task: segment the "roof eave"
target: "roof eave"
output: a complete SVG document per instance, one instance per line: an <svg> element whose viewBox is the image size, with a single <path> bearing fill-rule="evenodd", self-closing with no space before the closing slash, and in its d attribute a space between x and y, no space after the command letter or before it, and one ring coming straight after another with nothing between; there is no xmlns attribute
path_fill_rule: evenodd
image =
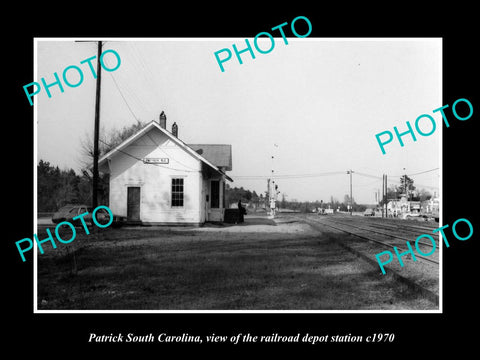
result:
<svg viewBox="0 0 480 360"><path fill-rule="evenodd" d="M109 158L115 153L122 150L123 148L127 146L136 139L151 129L151 127L155 127L164 133L168 138L177 143L192 155L212 168L217 171L224 175L229 181L233 182L233 180L229 177L221 170L216 166L203 157L191 148L185 143L169 132L161 127L158 123L153 120L142 129L125 140L100 158L98 162L99 166ZM90 168L93 168L93 163L92 165Z"/></svg>

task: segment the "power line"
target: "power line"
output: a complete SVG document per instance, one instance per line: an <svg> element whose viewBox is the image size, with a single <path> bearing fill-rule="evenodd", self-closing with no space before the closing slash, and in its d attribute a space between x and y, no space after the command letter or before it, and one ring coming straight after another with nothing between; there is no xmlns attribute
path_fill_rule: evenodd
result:
<svg viewBox="0 0 480 360"><path fill-rule="evenodd" d="M132 109L131 102L127 101L127 97L132 100L132 102L137 104L137 107L142 108L148 108L147 104L146 104L142 98L137 95L135 91L133 91L128 83L125 83L121 86L112 72L110 74L113 80L115 85L127 107L132 115L136 121L139 121L139 118ZM106 64L109 65L109 60L105 59ZM123 92L121 88L124 88Z"/></svg>
<svg viewBox="0 0 480 360"><path fill-rule="evenodd" d="M143 108L150 109L150 113L154 113L154 109L158 106L156 99L157 94L162 94L154 81L155 77L149 66L146 63L144 58L141 54L135 43L127 42L126 44L130 54L132 65L134 65L137 72L136 80L137 79L142 82L145 89L147 89L142 97L142 101L148 102L148 106L143 106Z"/></svg>
<svg viewBox="0 0 480 360"><path fill-rule="evenodd" d="M280 180L297 179L318 177L327 176L340 175L344 175L346 171L336 171L334 172L313 173L307 174L293 174L275 175L275 180ZM243 176L240 175L236 176L230 176L237 180L257 180L264 181L272 176L254 175L247 175ZM376 175L353 171L353 174L369 178L375 179L375 181L365 185L357 185L356 187L370 186L380 180L384 181L382 177ZM438 170L440 168L435 168L411 174L407 174L407 176L413 176L422 174ZM430 185L426 185L415 183L416 187L435 189L439 189L439 186ZM400 183L400 181L395 179L396 175L387 175L390 179L390 183ZM399 178L404 175L398 175Z"/></svg>
<svg viewBox="0 0 480 360"><path fill-rule="evenodd" d="M195 172L196 173L200 172L199 170L191 171L183 169L179 169L165 166L156 163L148 164L168 169L176 171L191 172L191 173ZM122 153L139 161L142 161L143 163L143 159L129 153L123 150L119 149L116 150ZM113 146L100 139L98 140L110 147L114 147Z"/></svg>
<svg viewBox="0 0 480 360"><path fill-rule="evenodd" d="M152 138L148 132L146 134L150 139L157 147L157 149L164 153L166 156L170 158L171 156L164 150L160 147L160 144L159 144ZM196 172L196 170L192 168L173 158L172 159L172 160L183 166L185 166L184 167Z"/></svg>
<svg viewBox="0 0 480 360"><path fill-rule="evenodd" d="M356 184L355 188L356 187L357 188L371 186L375 184L378 184L380 180L381 179L375 179L375 180L365 184ZM355 175L355 172L354 173Z"/></svg>
<svg viewBox="0 0 480 360"><path fill-rule="evenodd" d="M277 174L275 176L276 179L294 179L316 177L337 175L341 175L345 174L345 171L335 171L333 172L314 173L304 174L283 174L285 175ZM262 175L239 175L230 177L235 178L241 180L264 180L269 178L272 176ZM361 176L375 179L382 180L381 176L355 171L354 173ZM435 168L411 174L407 174L407 176L413 176L422 174L438 170L440 168ZM390 177L398 177L395 175L387 175ZM403 176L402 174L397 176L399 177Z"/></svg>
<svg viewBox="0 0 480 360"><path fill-rule="evenodd" d="M143 75L144 78L148 84L151 89L149 90L153 90L152 93L160 93L154 81L155 77L153 73L147 63L145 57L141 55L140 51L138 48L136 43L128 43L128 44L132 50L132 54L137 60L140 65L140 67L144 70Z"/></svg>
<svg viewBox="0 0 480 360"><path fill-rule="evenodd" d="M368 174L356 171L355 173L354 171L355 174L366 177L373 178L380 180L381 178L383 181L383 178L379 176Z"/></svg>
<svg viewBox="0 0 480 360"><path fill-rule="evenodd" d="M135 119L135 120L139 121L138 117L136 115L133 111L125 98L125 97L119 87L115 78L111 72L110 74L113 80L115 85L119 92L122 98L130 112Z"/></svg>
<svg viewBox="0 0 480 360"><path fill-rule="evenodd" d="M307 174L277 174L275 175L275 179L290 179L307 178L314 177L329 176L334 175L345 174L345 171L336 171L334 172L315 173ZM239 175L237 176L230 176L233 178L244 180L265 180L272 177L270 176L272 175L267 176L261 175L249 175L241 176L243 175Z"/></svg>
<svg viewBox="0 0 480 360"><path fill-rule="evenodd" d="M413 176L422 174L434 171L439 170L439 168L435 168L433 169L432 169L416 173L412 174L407 174L407 176Z"/></svg>
<svg viewBox="0 0 480 360"><path fill-rule="evenodd" d="M402 177L406 175L409 176L414 176L430 172L434 171L439 170L439 167L438 167L436 168L435 168L423 171L416 173L408 174L394 175L390 175L388 176L397 177Z"/></svg>

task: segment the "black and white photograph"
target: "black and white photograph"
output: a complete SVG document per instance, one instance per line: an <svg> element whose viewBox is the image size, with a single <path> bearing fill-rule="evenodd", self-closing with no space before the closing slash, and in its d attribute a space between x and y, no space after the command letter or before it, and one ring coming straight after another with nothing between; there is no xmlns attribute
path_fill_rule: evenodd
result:
<svg viewBox="0 0 480 360"><path fill-rule="evenodd" d="M390 9L361 4L332 11L321 6L266 11L242 4L178 12L130 3L129 8L75 12L66 8L58 19L44 10L23 10L22 29L4 31L15 52L5 73L8 79L4 133L13 139L4 141L4 184L11 178L5 201L6 312L13 313L6 322L8 346L21 350L28 338L40 356L67 356L59 347L90 356L102 353L142 356L177 354L256 353L260 348L270 354L287 349L318 357L350 350L375 356L428 349L429 355L475 344L477 332L465 325L475 321L478 233L476 168L478 107L478 69L474 65L473 9L458 3L439 17L436 10L403 5Z"/></svg>
<svg viewBox="0 0 480 360"><path fill-rule="evenodd" d="M37 44L37 77L42 79L39 93L35 95L37 138L37 238L49 238L46 229L58 229L58 247L46 241L36 251L36 310L227 310L284 311L439 310L441 280L438 233L440 208L441 162L441 112L432 113L442 105L442 44L439 38L308 39L263 36L251 41L244 39L38 39ZM98 205L107 206L114 217L109 228L98 228L90 216ZM99 121L97 147L92 120ZM459 113L468 110L467 104L458 104ZM53 84L55 71L61 80ZM229 61L218 61L233 53Z"/></svg>

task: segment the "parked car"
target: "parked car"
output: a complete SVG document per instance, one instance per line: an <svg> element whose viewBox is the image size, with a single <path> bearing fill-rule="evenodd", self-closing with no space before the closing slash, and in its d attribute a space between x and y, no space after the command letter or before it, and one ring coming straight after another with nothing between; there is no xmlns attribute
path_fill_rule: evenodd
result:
<svg viewBox="0 0 480 360"><path fill-rule="evenodd" d="M375 215L375 211L372 209L366 209L364 212L364 216L373 216Z"/></svg>
<svg viewBox="0 0 480 360"><path fill-rule="evenodd" d="M420 214L418 213L403 213L402 215L402 219L416 218L420 217Z"/></svg>
<svg viewBox="0 0 480 360"><path fill-rule="evenodd" d="M88 211L88 214L83 217L84 220L87 226L93 226L94 224L92 217L93 208L89 206L82 204L71 204L60 208L57 212L53 214L52 218L52 222L56 224L61 222L66 221L76 224L82 224L80 219L73 220L73 218ZM101 208L96 211L95 216L97 222L103 225L108 223L110 219L110 215L106 209ZM120 227L126 222L127 218L119 215L113 214L113 221L111 225L113 227Z"/></svg>

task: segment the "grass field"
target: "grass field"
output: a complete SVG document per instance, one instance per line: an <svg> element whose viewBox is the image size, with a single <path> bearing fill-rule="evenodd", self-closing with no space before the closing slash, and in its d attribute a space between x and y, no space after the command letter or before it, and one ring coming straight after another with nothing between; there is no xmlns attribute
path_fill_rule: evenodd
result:
<svg viewBox="0 0 480 360"><path fill-rule="evenodd" d="M90 235L78 236L69 249L63 244L38 256L38 309L105 310L297 310L427 309L433 306L404 286L380 275L380 271L337 245L334 234L316 232L305 226L292 233L272 226L274 230L253 232L246 228L241 231L219 231L212 229L106 229ZM73 247L78 248L75 252L75 269L73 265Z"/></svg>

